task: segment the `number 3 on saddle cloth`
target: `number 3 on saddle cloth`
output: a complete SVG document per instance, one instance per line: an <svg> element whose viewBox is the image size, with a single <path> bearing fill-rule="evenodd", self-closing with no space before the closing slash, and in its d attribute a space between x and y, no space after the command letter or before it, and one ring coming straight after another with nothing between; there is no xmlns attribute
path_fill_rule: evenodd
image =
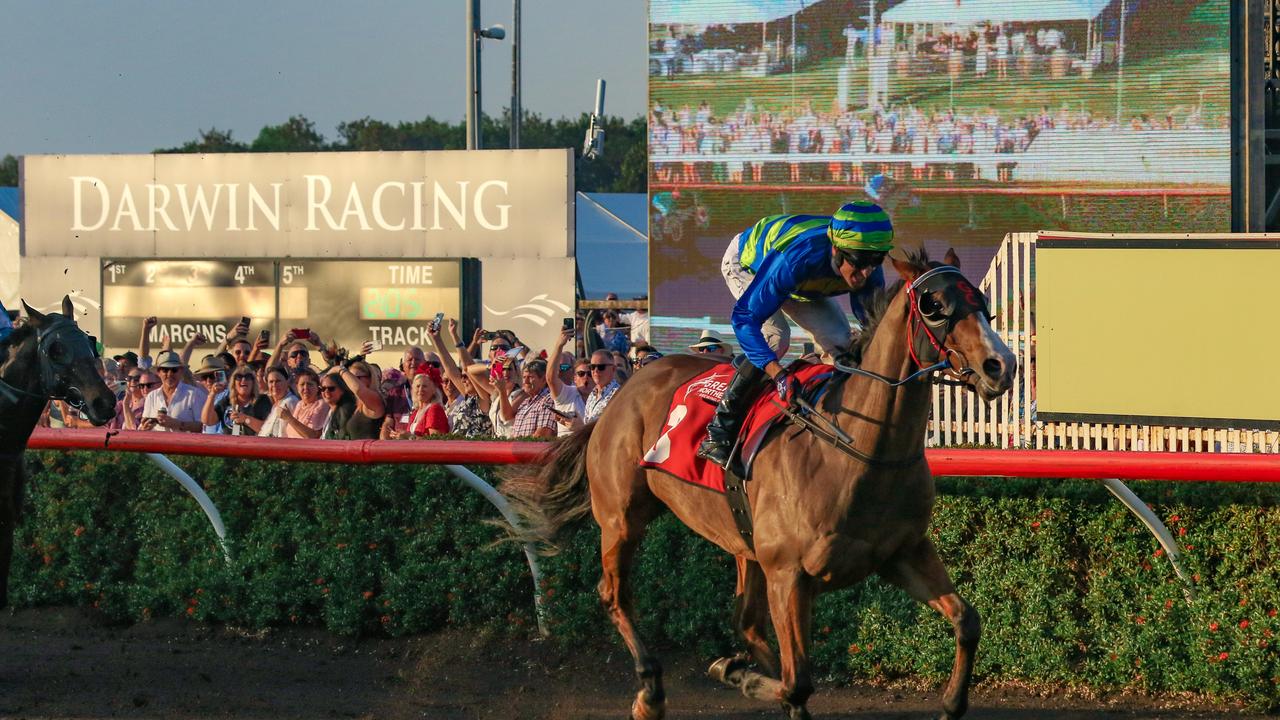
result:
<svg viewBox="0 0 1280 720"><path fill-rule="evenodd" d="M726 492L724 468L696 456L695 451L706 435L706 430L734 372L733 367L727 363L718 365L677 388L672 400L663 433L641 459L641 466L658 470L690 483L708 488L722 494ZM778 396L773 384L769 383L749 411L742 430L741 455L745 478L750 476L751 463L770 429L781 415L780 409L774 404ZM805 363L792 366L791 380L800 384L798 392L808 395L811 388L832 376L833 368L827 365Z"/></svg>

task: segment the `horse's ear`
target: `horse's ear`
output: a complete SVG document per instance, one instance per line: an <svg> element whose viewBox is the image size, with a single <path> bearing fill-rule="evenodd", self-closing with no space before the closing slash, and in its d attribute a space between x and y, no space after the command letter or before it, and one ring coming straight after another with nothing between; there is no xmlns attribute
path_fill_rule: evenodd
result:
<svg viewBox="0 0 1280 720"><path fill-rule="evenodd" d="M74 306L68 294L64 296L62 303L62 312L63 316L75 322L75 311Z"/></svg>
<svg viewBox="0 0 1280 720"><path fill-rule="evenodd" d="M924 271L911 263L909 259L896 257L894 254L890 254L889 259L898 273L908 285L913 281Z"/></svg>
<svg viewBox="0 0 1280 720"><path fill-rule="evenodd" d="M944 257L944 264L949 265L958 269L960 266L960 261L958 255L955 253L954 248L949 248Z"/></svg>
<svg viewBox="0 0 1280 720"><path fill-rule="evenodd" d="M38 324L45 319L44 315L27 304L24 299L21 302L22 306L31 322Z"/></svg>

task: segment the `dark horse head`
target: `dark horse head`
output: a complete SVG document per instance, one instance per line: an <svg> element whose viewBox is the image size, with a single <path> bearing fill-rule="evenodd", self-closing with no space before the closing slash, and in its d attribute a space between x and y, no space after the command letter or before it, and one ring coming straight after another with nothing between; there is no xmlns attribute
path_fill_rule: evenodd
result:
<svg viewBox="0 0 1280 720"><path fill-rule="evenodd" d="M960 273L958 256L950 249L942 263L930 262L923 252L907 253L904 259L890 258L905 284L908 306L909 347L913 359L920 368L932 365L945 357L951 363L947 371L988 401L994 400L1012 387L1017 368L1016 357L990 326L991 317L984 295Z"/></svg>
<svg viewBox="0 0 1280 720"><path fill-rule="evenodd" d="M0 368L0 376L3 380L0 394L11 399L59 399L82 409L94 425L104 425L115 416L116 398L99 373L100 361L90 339L75 323L74 309L69 297L64 296L61 313L43 314L23 302L28 319L25 324L15 329L8 339L4 364Z"/></svg>

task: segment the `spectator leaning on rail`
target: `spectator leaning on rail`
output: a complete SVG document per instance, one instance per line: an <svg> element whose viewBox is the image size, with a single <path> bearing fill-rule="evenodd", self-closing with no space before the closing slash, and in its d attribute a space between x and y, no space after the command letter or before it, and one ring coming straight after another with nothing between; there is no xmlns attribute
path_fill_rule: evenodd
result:
<svg viewBox="0 0 1280 720"><path fill-rule="evenodd" d="M396 421L389 415L383 425L381 435L382 439L410 439L421 438L431 435L447 434L450 429L443 402L443 395L439 370L421 365L422 371L413 376L412 395L414 399L414 411L404 417L403 423Z"/></svg>
<svg viewBox="0 0 1280 720"><path fill-rule="evenodd" d="M285 437L285 430L288 425L282 414L291 413L298 400L291 390L290 383L290 371L280 367L269 367L266 372L268 395L272 403L272 409L259 428L257 434L264 437ZM297 366L292 369L294 373L299 373L310 368Z"/></svg>
<svg viewBox="0 0 1280 720"><path fill-rule="evenodd" d="M320 380L318 374L310 368L304 368L297 371L294 380L298 399L296 404L288 408L282 408L279 414L285 425L284 437L304 439L314 439L320 437L329 415L330 407L320 396L319 389Z"/></svg>
<svg viewBox="0 0 1280 720"><path fill-rule="evenodd" d="M186 366L177 352L170 350L159 353L155 365L155 370L160 378L161 386L148 394L144 405L142 429L175 432L200 432L204 429L199 415L208 395L203 389L181 381Z"/></svg>
<svg viewBox="0 0 1280 720"><path fill-rule="evenodd" d="M788 393L786 374L778 360L789 347L788 317L810 333L826 354L836 359L849 351L852 338L847 318L832 296L849 294L852 311L864 319L861 296L884 283L880 265L893 244L893 228L887 213L871 201L855 201L844 204L833 216L783 215L765 217L730 242L722 263L722 272L735 301L731 315L735 335L748 360L739 363L708 428L708 436L697 451L698 456L722 466L728 466L744 413L765 381L772 377L784 399Z"/></svg>

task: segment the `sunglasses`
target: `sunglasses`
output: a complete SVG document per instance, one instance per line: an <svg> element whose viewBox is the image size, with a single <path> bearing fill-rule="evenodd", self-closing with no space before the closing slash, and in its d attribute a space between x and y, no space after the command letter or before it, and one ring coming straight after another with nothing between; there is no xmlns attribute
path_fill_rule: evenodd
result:
<svg viewBox="0 0 1280 720"><path fill-rule="evenodd" d="M293 351L288 354L288 357L304 357L309 354L305 351Z"/></svg>
<svg viewBox="0 0 1280 720"><path fill-rule="evenodd" d="M145 383L141 382L137 383L139 387L148 388L153 388L162 384L158 381L153 382Z"/></svg>
<svg viewBox="0 0 1280 720"><path fill-rule="evenodd" d="M575 370L575 376L580 377L585 377L589 376L590 372L589 370Z"/></svg>
<svg viewBox="0 0 1280 720"><path fill-rule="evenodd" d="M237 375L234 378L236 382L251 382L256 378L252 375L248 374L243 374Z"/></svg>
<svg viewBox="0 0 1280 720"><path fill-rule="evenodd" d="M888 253L884 251L857 250L845 250L840 252L842 258L856 268L879 267L882 263Z"/></svg>
<svg viewBox="0 0 1280 720"><path fill-rule="evenodd" d="M133 375L135 376L128 376L125 381L129 384L136 384L139 380L139 376Z"/></svg>
<svg viewBox="0 0 1280 720"><path fill-rule="evenodd" d="M559 371L564 372L569 370L572 368L572 364L562 363L558 365Z"/></svg>
<svg viewBox="0 0 1280 720"><path fill-rule="evenodd" d="M334 385L320 385L320 393L327 393L338 390L338 387Z"/></svg>
<svg viewBox="0 0 1280 720"><path fill-rule="evenodd" d="M498 344L500 345L490 345L490 353L495 352L500 350L505 352L510 349L510 345L504 345Z"/></svg>
<svg viewBox="0 0 1280 720"><path fill-rule="evenodd" d="M161 368L156 368L157 372L162 373L174 373L179 372L182 368L163 367L159 367Z"/></svg>
<svg viewBox="0 0 1280 720"><path fill-rule="evenodd" d="M704 353L719 353L722 349L720 345L709 345L698 349L699 352Z"/></svg>
<svg viewBox="0 0 1280 720"><path fill-rule="evenodd" d="M613 369L616 367L612 364L606 363L601 363L597 364L591 364L590 369L594 371L604 371L609 369Z"/></svg>

